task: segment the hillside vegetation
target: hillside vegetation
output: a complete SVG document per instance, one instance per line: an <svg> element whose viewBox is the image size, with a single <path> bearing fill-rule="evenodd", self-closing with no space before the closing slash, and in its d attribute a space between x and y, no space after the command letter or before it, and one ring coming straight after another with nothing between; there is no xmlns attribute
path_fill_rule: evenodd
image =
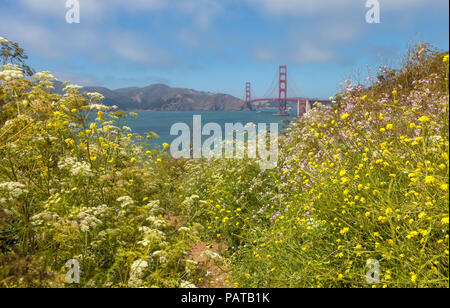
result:
<svg viewBox="0 0 450 308"><path fill-rule="evenodd" d="M202 286L269 287L449 287L449 198L448 53L435 52L429 45L420 45L409 53L401 70L385 69L370 87L348 85L348 90L336 96L337 103L331 108L318 107L294 123L280 139L280 155L277 168L261 171L257 162L252 160L176 160L169 158L167 143L158 149L149 149L146 144L157 135L150 132L144 136L137 135L127 127L125 114L102 105L103 96L96 93L80 94L80 87L65 85L63 96L51 90L53 77L49 72L40 72L27 79L20 66L4 65L0 74L0 287L187 287ZM65 262L78 259L82 270L80 284L67 284ZM380 283L369 284L366 280L367 260L377 260L380 270Z"/></svg>

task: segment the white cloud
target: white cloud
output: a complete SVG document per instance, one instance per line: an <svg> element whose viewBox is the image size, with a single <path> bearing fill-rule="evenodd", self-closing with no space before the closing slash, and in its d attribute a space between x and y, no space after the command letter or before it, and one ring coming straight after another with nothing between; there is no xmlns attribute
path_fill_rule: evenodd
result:
<svg viewBox="0 0 450 308"><path fill-rule="evenodd" d="M337 53L333 49L323 46L316 45L310 42L303 42L297 46L297 47L294 51L290 53L289 57L291 61L295 64L304 64L325 63L335 61L338 57Z"/></svg>
<svg viewBox="0 0 450 308"><path fill-rule="evenodd" d="M73 84L75 84L83 86L98 86L99 84L97 80L94 76L90 75L84 75L73 73L64 72L56 71L57 72L52 72L52 73L58 80L63 82L68 81Z"/></svg>
<svg viewBox="0 0 450 308"><path fill-rule="evenodd" d="M274 60L276 57L275 52L268 49L269 48L263 47L258 47L253 49L253 54L254 56L257 60L265 62Z"/></svg>
<svg viewBox="0 0 450 308"><path fill-rule="evenodd" d="M128 33L122 33L116 32L111 37L109 41L109 46L111 46L112 50L123 59L139 64L146 64L162 66L170 66L172 63L172 59L169 53L163 50L152 46L148 46L138 41L138 38L135 38L132 34Z"/></svg>
<svg viewBox="0 0 450 308"><path fill-rule="evenodd" d="M200 27L205 28L209 26L216 15L220 14L223 10L222 2L217 0L80 0L80 8L81 22L91 23L95 23L103 20L107 17L116 13L125 11L130 13L143 12L156 12L160 11L171 12L175 12L182 15L188 15L192 16L195 23ZM66 0L19 0L24 9L34 13L46 15L61 19L65 17L66 10L65 5Z"/></svg>
<svg viewBox="0 0 450 308"><path fill-rule="evenodd" d="M299 16L310 15L319 13L328 14L335 12L352 12L366 10L364 0L246 0L250 6L269 15L284 15L282 14ZM427 7L435 5L442 5L445 0L380 0L381 10L406 10L410 8Z"/></svg>

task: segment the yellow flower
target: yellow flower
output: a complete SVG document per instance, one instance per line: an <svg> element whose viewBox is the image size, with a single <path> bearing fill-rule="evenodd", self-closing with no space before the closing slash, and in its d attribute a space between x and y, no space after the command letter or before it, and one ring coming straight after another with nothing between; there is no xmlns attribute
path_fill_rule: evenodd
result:
<svg viewBox="0 0 450 308"><path fill-rule="evenodd" d="M130 159L130 163L132 163L136 162L136 157L135 159L134 157Z"/></svg>
<svg viewBox="0 0 450 308"><path fill-rule="evenodd" d="M449 185L447 184L443 184L439 187L443 190L446 191L449 189Z"/></svg>
<svg viewBox="0 0 450 308"><path fill-rule="evenodd" d="M349 114L343 114L341 117L342 120L346 120L349 116Z"/></svg>
<svg viewBox="0 0 450 308"><path fill-rule="evenodd" d="M449 217L447 217L449 216L445 217L441 219L441 223L442 225L449 224Z"/></svg>
<svg viewBox="0 0 450 308"><path fill-rule="evenodd" d="M169 144L167 143L163 143L163 149L165 149L169 147Z"/></svg>
<svg viewBox="0 0 450 308"><path fill-rule="evenodd" d="M421 219L425 218L427 215L425 212L421 212L420 214L419 212L418 218Z"/></svg>
<svg viewBox="0 0 450 308"><path fill-rule="evenodd" d="M363 100L367 99L367 95L364 95L364 96L360 98Z"/></svg>
<svg viewBox="0 0 450 308"><path fill-rule="evenodd" d="M415 283L417 279L417 275L415 273L411 272L410 275L411 273L411 282L414 283Z"/></svg>
<svg viewBox="0 0 450 308"><path fill-rule="evenodd" d="M386 127L387 130L391 130L393 128L393 124L387 124Z"/></svg>
<svg viewBox="0 0 450 308"><path fill-rule="evenodd" d="M340 232L341 235L343 235L349 231L349 228L345 227L346 228L343 228Z"/></svg>
<svg viewBox="0 0 450 308"><path fill-rule="evenodd" d="M426 184L431 184L435 182L436 181L434 177L432 176L426 176L424 181L425 181Z"/></svg>
<svg viewBox="0 0 450 308"><path fill-rule="evenodd" d="M398 93L395 89L393 92L392 90L392 94L395 95Z"/></svg>
<svg viewBox="0 0 450 308"><path fill-rule="evenodd" d="M426 116L423 116L418 119L418 121L422 122L420 123L425 123L430 121L430 118Z"/></svg>
<svg viewBox="0 0 450 308"><path fill-rule="evenodd" d="M443 62L449 62L449 55L445 55L443 58Z"/></svg>
<svg viewBox="0 0 450 308"><path fill-rule="evenodd" d="M346 174L346 170L342 170L341 172L340 170L340 175L341 177L345 175Z"/></svg>

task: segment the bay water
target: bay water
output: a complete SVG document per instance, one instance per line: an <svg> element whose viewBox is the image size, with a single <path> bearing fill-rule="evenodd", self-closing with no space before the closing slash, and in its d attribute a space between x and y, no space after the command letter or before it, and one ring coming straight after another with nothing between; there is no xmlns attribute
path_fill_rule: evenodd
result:
<svg viewBox="0 0 450 308"><path fill-rule="evenodd" d="M179 136L170 136L170 130L173 124L178 123L186 123L190 128L192 133L193 115L201 115L202 128L206 124L211 122L219 124L222 128L223 134L225 133L225 123L241 123L245 126L248 123L255 123L253 124L263 123L267 124L268 130L270 123L279 123L279 132L288 127L288 121L296 120L296 110L292 110L287 116L279 116L275 115L278 110L272 109L265 109L256 112L254 111L136 111L138 118L128 117L126 125L130 127L134 132L144 136L144 133L154 132L161 137L155 140L156 144L160 145L163 143L170 143Z"/></svg>

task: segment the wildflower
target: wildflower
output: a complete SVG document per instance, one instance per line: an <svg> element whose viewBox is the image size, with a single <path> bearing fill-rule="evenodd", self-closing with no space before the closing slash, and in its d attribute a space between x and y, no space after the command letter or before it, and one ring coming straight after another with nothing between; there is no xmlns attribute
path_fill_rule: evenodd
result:
<svg viewBox="0 0 450 308"><path fill-rule="evenodd" d="M418 121L422 123L425 123L430 121L430 118L426 116L423 116L419 118Z"/></svg>
<svg viewBox="0 0 450 308"><path fill-rule="evenodd" d="M427 184L431 184L435 182L436 181L434 177L432 176L426 176L424 182Z"/></svg>
<svg viewBox="0 0 450 308"><path fill-rule="evenodd" d="M346 174L346 170L342 170L341 172L340 170L340 175L341 177L345 175Z"/></svg>
<svg viewBox="0 0 450 308"><path fill-rule="evenodd" d="M134 157L130 159L130 163L132 163L136 162L136 157L135 159Z"/></svg>
<svg viewBox="0 0 450 308"><path fill-rule="evenodd" d="M346 120L349 116L349 114L343 114L341 117L342 120Z"/></svg>
<svg viewBox="0 0 450 308"><path fill-rule="evenodd" d="M116 200L120 203L121 203L121 207L123 208L134 204L134 202L132 198L128 196L122 196L124 197L120 197Z"/></svg>
<svg viewBox="0 0 450 308"><path fill-rule="evenodd" d="M135 260L131 266L130 273L130 277L128 281L128 286L131 287L138 287L142 286L143 283L142 278L143 278L145 269L149 266L148 262L144 260Z"/></svg>
<svg viewBox="0 0 450 308"><path fill-rule="evenodd" d="M448 216L441 219L441 223L442 225L446 225L447 224L448 226L449 222L449 217Z"/></svg>
<svg viewBox="0 0 450 308"><path fill-rule="evenodd" d="M349 231L349 228L345 227L346 228L343 228L340 232L341 235L343 235Z"/></svg>
<svg viewBox="0 0 450 308"><path fill-rule="evenodd" d="M411 231L406 237L407 239L411 239L415 237L419 234L417 231Z"/></svg>
<svg viewBox="0 0 450 308"><path fill-rule="evenodd" d="M449 185L447 184L443 184L439 187L443 190L446 191L449 189Z"/></svg>
<svg viewBox="0 0 450 308"><path fill-rule="evenodd" d="M89 164L85 162L75 162L72 167L70 171L72 175L76 176L80 175L84 176L88 176L91 175L91 169Z"/></svg>
<svg viewBox="0 0 450 308"><path fill-rule="evenodd" d="M418 218L421 219L425 218L427 216L425 212L421 212L420 214L419 212Z"/></svg>
<svg viewBox="0 0 450 308"><path fill-rule="evenodd" d="M443 58L443 62L446 62L444 63L449 62L449 55L445 55Z"/></svg>
<svg viewBox="0 0 450 308"><path fill-rule="evenodd" d="M184 281L180 283L180 288L195 288L197 287L193 284L187 281Z"/></svg>
<svg viewBox="0 0 450 308"><path fill-rule="evenodd" d="M415 283L417 279L417 275L413 272L410 273L411 277L411 282L414 283Z"/></svg>
<svg viewBox="0 0 450 308"><path fill-rule="evenodd" d="M101 94L96 92L88 93L90 92L84 94L89 97L92 101L102 101L104 98L105 97Z"/></svg>
<svg viewBox="0 0 450 308"><path fill-rule="evenodd" d="M393 128L393 124L387 124L386 127L387 130L391 130Z"/></svg>

